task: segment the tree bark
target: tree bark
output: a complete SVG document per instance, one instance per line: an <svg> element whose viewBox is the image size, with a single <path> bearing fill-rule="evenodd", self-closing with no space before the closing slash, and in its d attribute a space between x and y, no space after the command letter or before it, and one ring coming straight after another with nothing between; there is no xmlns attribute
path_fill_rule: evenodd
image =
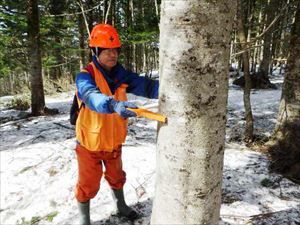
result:
<svg viewBox="0 0 300 225"><path fill-rule="evenodd" d="M222 0L218 1L179 0L175 1L162 1L161 9L160 36L160 111L168 117L168 123L160 127L158 134L158 142L156 178L156 189L151 224L217 224L219 220L219 214L221 199L221 189L226 117L226 112L228 89L228 67L230 48L230 35L235 9L231 1Z"/></svg>
<svg viewBox="0 0 300 225"><path fill-rule="evenodd" d="M270 147L270 151L272 158L271 169L280 172L289 177L296 180L300 184L300 148L299 150L300 142L300 57L299 59L300 51L300 3L298 0L296 16L291 35L290 48L290 54L287 63L287 70L285 75L282 94L278 116L278 121L272 141L267 143Z"/></svg>
<svg viewBox="0 0 300 225"><path fill-rule="evenodd" d="M250 97L251 93L251 81L249 65L249 52L244 50L249 48L249 45L246 39L244 27L243 14L243 10L241 4L241 0L237 0L238 5L237 9L238 29L238 37L240 41L241 45L241 50L245 52L242 54L243 62L244 74L245 82L244 93L243 97L245 110L245 118L246 120L244 138L245 142L252 142L253 140L253 119L251 105Z"/></svg>
<svg viewBox="0 0 300 225"><path fill-rule="evenodd" d="M39 19L38 0L28 0L27 14L28 34L28 58L32 60L29 61L29 69L31 76L31 105L32 115L36 116L44 114L45 103L44 94L43 84L42 71L41 57L40 42Z"/></svg>

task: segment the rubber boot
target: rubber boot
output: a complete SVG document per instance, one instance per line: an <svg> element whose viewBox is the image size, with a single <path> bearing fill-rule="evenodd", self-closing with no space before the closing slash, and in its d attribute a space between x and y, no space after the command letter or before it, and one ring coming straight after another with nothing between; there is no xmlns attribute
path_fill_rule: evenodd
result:
<svg viewBox="0 0 300 225"><path fill-rule="evenodd" d="M79 224L82 225L88 225L92 224L90 222L90 201L89 201L82 203L78 202L79 214L79 222L80 220Z"/></svg>
<svg viewBox="0 0 300 225"><path fill-rule="evenodd" d="M116 203L118 211L121 215L129 219L130 220L134 220L138 218L139 216L139 214L127 205L124 198L124 194L123 189L112 189L113 196L114 200Z"/></svg>

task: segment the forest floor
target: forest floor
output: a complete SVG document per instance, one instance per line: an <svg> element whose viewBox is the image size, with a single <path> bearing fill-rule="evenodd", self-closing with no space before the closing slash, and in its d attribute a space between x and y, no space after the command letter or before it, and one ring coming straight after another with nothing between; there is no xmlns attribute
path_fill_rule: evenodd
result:
<svg viewBox="0 0 300 225"><path fill-rule="evenodd" d="M1 178L0 191L0 225L69 225L78 224L78 214L76 202L73 192L77 177L77 165L74 149L75 145L74 128L69 123L69 110L73 96L71 92L45 98L47 107L59 109L60 113L54 116L40 117L16 120L20 112L15 110L7 109L6 103L10 100L10 96L0 97L0 119L6 118L4 123L0 124L0 174ZM220 225L256 224L273 225L293 225L300 224L300 186L277 174L268 172L269 159L261 153L253 151L241 143L244 123L243 90L236 86L230 85L228 104L228 120L226 134L226 144L224 164L222 201ZM91 217L93 225L116 224L149 224L155 184L156 144L156 122L134 117L130 121L128 137L123 149L123 163L127 176L127 182L124 188L127 202L142 214L142 217L134 222L130 222L118 217L115 212L115 208L107 182L103 178L99 194L91 201ZM255 120L255 132L261 137L270 135L275 125L281 91L282 77L274 76L271 81L278 86L278 90L253 90L251 97L252 107ZM130 95L131 100L142 106L157 104L157 100L150 100Z"/></svg>

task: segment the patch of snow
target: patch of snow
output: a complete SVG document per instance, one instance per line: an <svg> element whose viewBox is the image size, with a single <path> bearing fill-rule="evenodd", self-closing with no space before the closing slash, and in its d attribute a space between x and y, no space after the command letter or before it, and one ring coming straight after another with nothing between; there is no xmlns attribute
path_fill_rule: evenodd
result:
<svg viewBox="0 0 300 225"><path fill-rule="evenodd" d="M35 219L40 221L34 224L53 225L69 225L78 223L78 212L73 190L77 179L77 164L75 152L74 127L69 124L69 109L71 105L74 92L46 98L47 107L59 109L60 115L32 118L8 122L0 124L0 173L1 177L0 200L0 224L7 225L26 223ZM276 174L268 173L268 159L260 153L251 151L240 142L230 141L236 137L240 137L243 131L244 122L243 93L240 88L230 85L228 104L227 141L225 152L222 194L221 220L219 225L238 224L300 224L300 189L298 185ZM127 181L124 188L127 203L131 205L142 213L142 218L134 222L134 224L149 224L154 193L156 150L156 136L157 122L139 118L134 118L129 121L128 137L123 147L123 165L127 175ZM281 90L253 90L251 98L256 131L269 136L275 125ZM91 217L93 225L116 224L133 224L117 216L109 187L106 181L102 178L99 193L91 202ZM148 107L157 112L157 100L151 100L130 95L129 99L141 107ZM12 111L1 108L0 117L14 115Z"/></svg>

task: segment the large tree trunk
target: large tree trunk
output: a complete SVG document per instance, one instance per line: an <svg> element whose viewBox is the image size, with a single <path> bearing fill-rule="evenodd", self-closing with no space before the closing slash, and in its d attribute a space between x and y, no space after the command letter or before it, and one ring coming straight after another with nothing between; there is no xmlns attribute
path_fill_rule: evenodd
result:
<svg viewBox="0 0 300 225"><path fill-rule="evenodd" d="M219 220L219 214L221 199L222 174L228 87L228 68L230 45L230 36L235 8L231 1L223 0L217 1L180 0L176 1L163 1L161 6L160 43L160 111L168 117L168 123L160 127L158 134L158 144L156 177L156 189L151 224L217 224Z"/></svg>
<svg viewBox="0 0 300 225"><path fill-rule="evenodd" d="M278 117L278 123L272 140L267 145L271 145L270 152L273 160L271 164L271 169L280 172L293 179L295 179L300 183L300 131L300 57L299 59L300 51L300 2L298 0L296 16L291 35L290 48L290 55L287 62L287 70L284 81Z"/></svg>
<svg viewBox="0 0 300 225"><path fill-rule="evenodd" d="M38 0L28 0L27 14L28 32L28 58L30 59L29 64L29 69L31 76L31 101L32 115L36 116L44 114L45 103L43 86L42 69L41 59L40 42L39 23L39 19Z"/></svg>
<svg viewBox="0 0 300 225"><path fill-rule="evenodd" d="M237 0L238 5L237 9L238 29L238 37L241 43L241 48L244 52L242 55L243 60L244 76L245 80L244 95L243 97L245 110L245 117L246 121L245 128L245 133L244 138L246 142L252 142L253 140L253 119L251 105L250 97L251 93L251 81L249 65L249 52L244 50L249 48L249 44L248 44L246 39L244 25L243 16L243 10L241 4L241 0Z"/></svg>

